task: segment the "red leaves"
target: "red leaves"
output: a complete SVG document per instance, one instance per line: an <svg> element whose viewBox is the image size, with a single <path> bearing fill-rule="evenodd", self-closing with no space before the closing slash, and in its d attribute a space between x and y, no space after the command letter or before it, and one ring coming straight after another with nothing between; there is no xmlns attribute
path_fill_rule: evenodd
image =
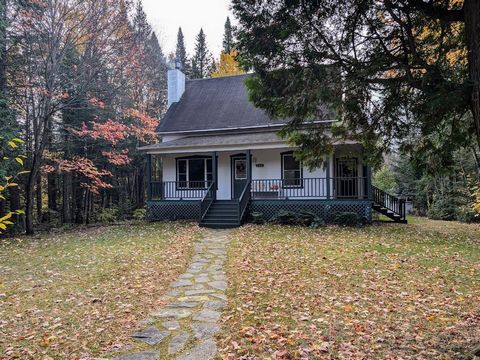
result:
<svg viewBox="0 0 480 360"><path fill-rule="evenodd" d="M71 130L72 133L78 136L83 137L90 137L93 139L102 139L112 143L114 145L120 141L125 139L129 134L129 127L121 123L109 119L104 123L92 122L92 129L89 129L85 123L82 124L81 130Z"/></svg>
<svg viewBox="0 0 480 360"><path fill-rule="evenodd" d="M70 160L58 160L59 167L60 171L65 172L73 172L81 175L88 179L89 183L82 183L81 186L88 189L90 192L98 194L98 189L112 188L112 185L104 181L102 178L106 176L112 176L111 172L105 170L101 170L96 167L92 161L86 158L77 156Z"/></svg>

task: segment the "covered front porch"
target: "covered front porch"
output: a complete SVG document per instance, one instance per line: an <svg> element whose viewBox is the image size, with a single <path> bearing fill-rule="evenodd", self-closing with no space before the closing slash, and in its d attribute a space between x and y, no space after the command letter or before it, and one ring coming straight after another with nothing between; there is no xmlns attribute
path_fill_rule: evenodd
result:
<svg viewBox="0 0 480 360"><path fill-rule="evenodd" d="M148 205L151 220L197 219L201 222L210 220L215 221L228 219L238 225L242 223L251 211L260 211L269 219L281 209L296 211L305 210L314 212L328 222L339 212L352 211L371 222L371 169L364 165L360 146L353 144L336 146L334 153L323 157L321 167L309 170L294 158L294 149L282 146L247 149L226 149L208 152L172 152L152 153L148 154L149 164Z"/></svg>

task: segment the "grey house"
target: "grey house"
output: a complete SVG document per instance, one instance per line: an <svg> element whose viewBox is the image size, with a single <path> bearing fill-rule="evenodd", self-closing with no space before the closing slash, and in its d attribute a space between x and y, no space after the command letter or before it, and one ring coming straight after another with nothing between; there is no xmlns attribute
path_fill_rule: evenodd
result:
<svg viewBox="0 0 480 360"><path fill-rule="evenodd" d="M338 212L356 212L367 221L372 220L372 210L378 210L398 222L405 222L405 211L404 202L371 186L371 170L363 161L363 148L355 142L337 143L333 153L323 155L324 165L317 169L309 170L293 156L294 149L277 135L278 130L287 122L282 119L271 119L261 110L256 108L249 102L244 81L247 75L197 80L185 80L185 76L178 68L168 72L168 110L157 130L162 142L141 148L148 154L149 164L148 202L149 216L153 220L197 219L202 226L217 227L232 227L241 225L252 211L262 212L267 219L271 217L281 209L297 211L306 210L314 212L328 222L332 221ZM324 118L315 122L319 126L330 126L334 118L326 110Z"/></svg>

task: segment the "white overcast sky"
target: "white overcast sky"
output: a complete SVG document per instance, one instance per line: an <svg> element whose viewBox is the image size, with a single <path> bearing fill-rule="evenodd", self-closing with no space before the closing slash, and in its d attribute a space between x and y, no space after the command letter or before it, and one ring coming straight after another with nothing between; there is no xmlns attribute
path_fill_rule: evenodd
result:
<svg viewBox="0 0 480 360"><path fill-rule="evenodd" d="M179 26L181 26L185 39L186 48L189 55L193 54L195 37L201 28L204 30L208 46L217 59L222 47L222 41L225 21L228 15L233 23L234 21L230 8L230 0L143 0L144 9L147 15L149 21L158 36L165 55L175 50L177 33Z"/></svg>

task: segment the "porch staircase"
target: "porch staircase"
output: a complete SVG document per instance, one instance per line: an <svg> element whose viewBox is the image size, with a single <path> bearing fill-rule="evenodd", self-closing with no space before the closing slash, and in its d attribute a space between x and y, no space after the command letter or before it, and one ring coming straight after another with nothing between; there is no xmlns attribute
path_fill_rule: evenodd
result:
<svg viewBox="0 0 480 360"><path fill-rule="evenodd" d="M404 199L400 199L372 185L372 194L373 198L372 209L380 213L393 220L393 222L407 224L406 213L406 204Z"/></svg>
<svg viewBox="0 0 480 360"><path fill-rule="evenodd" d="M210 206L206 214L199 224L203 227L214 228L232 228L240 226L239 217L239 204L237 200L215 200Z"/></svg>

